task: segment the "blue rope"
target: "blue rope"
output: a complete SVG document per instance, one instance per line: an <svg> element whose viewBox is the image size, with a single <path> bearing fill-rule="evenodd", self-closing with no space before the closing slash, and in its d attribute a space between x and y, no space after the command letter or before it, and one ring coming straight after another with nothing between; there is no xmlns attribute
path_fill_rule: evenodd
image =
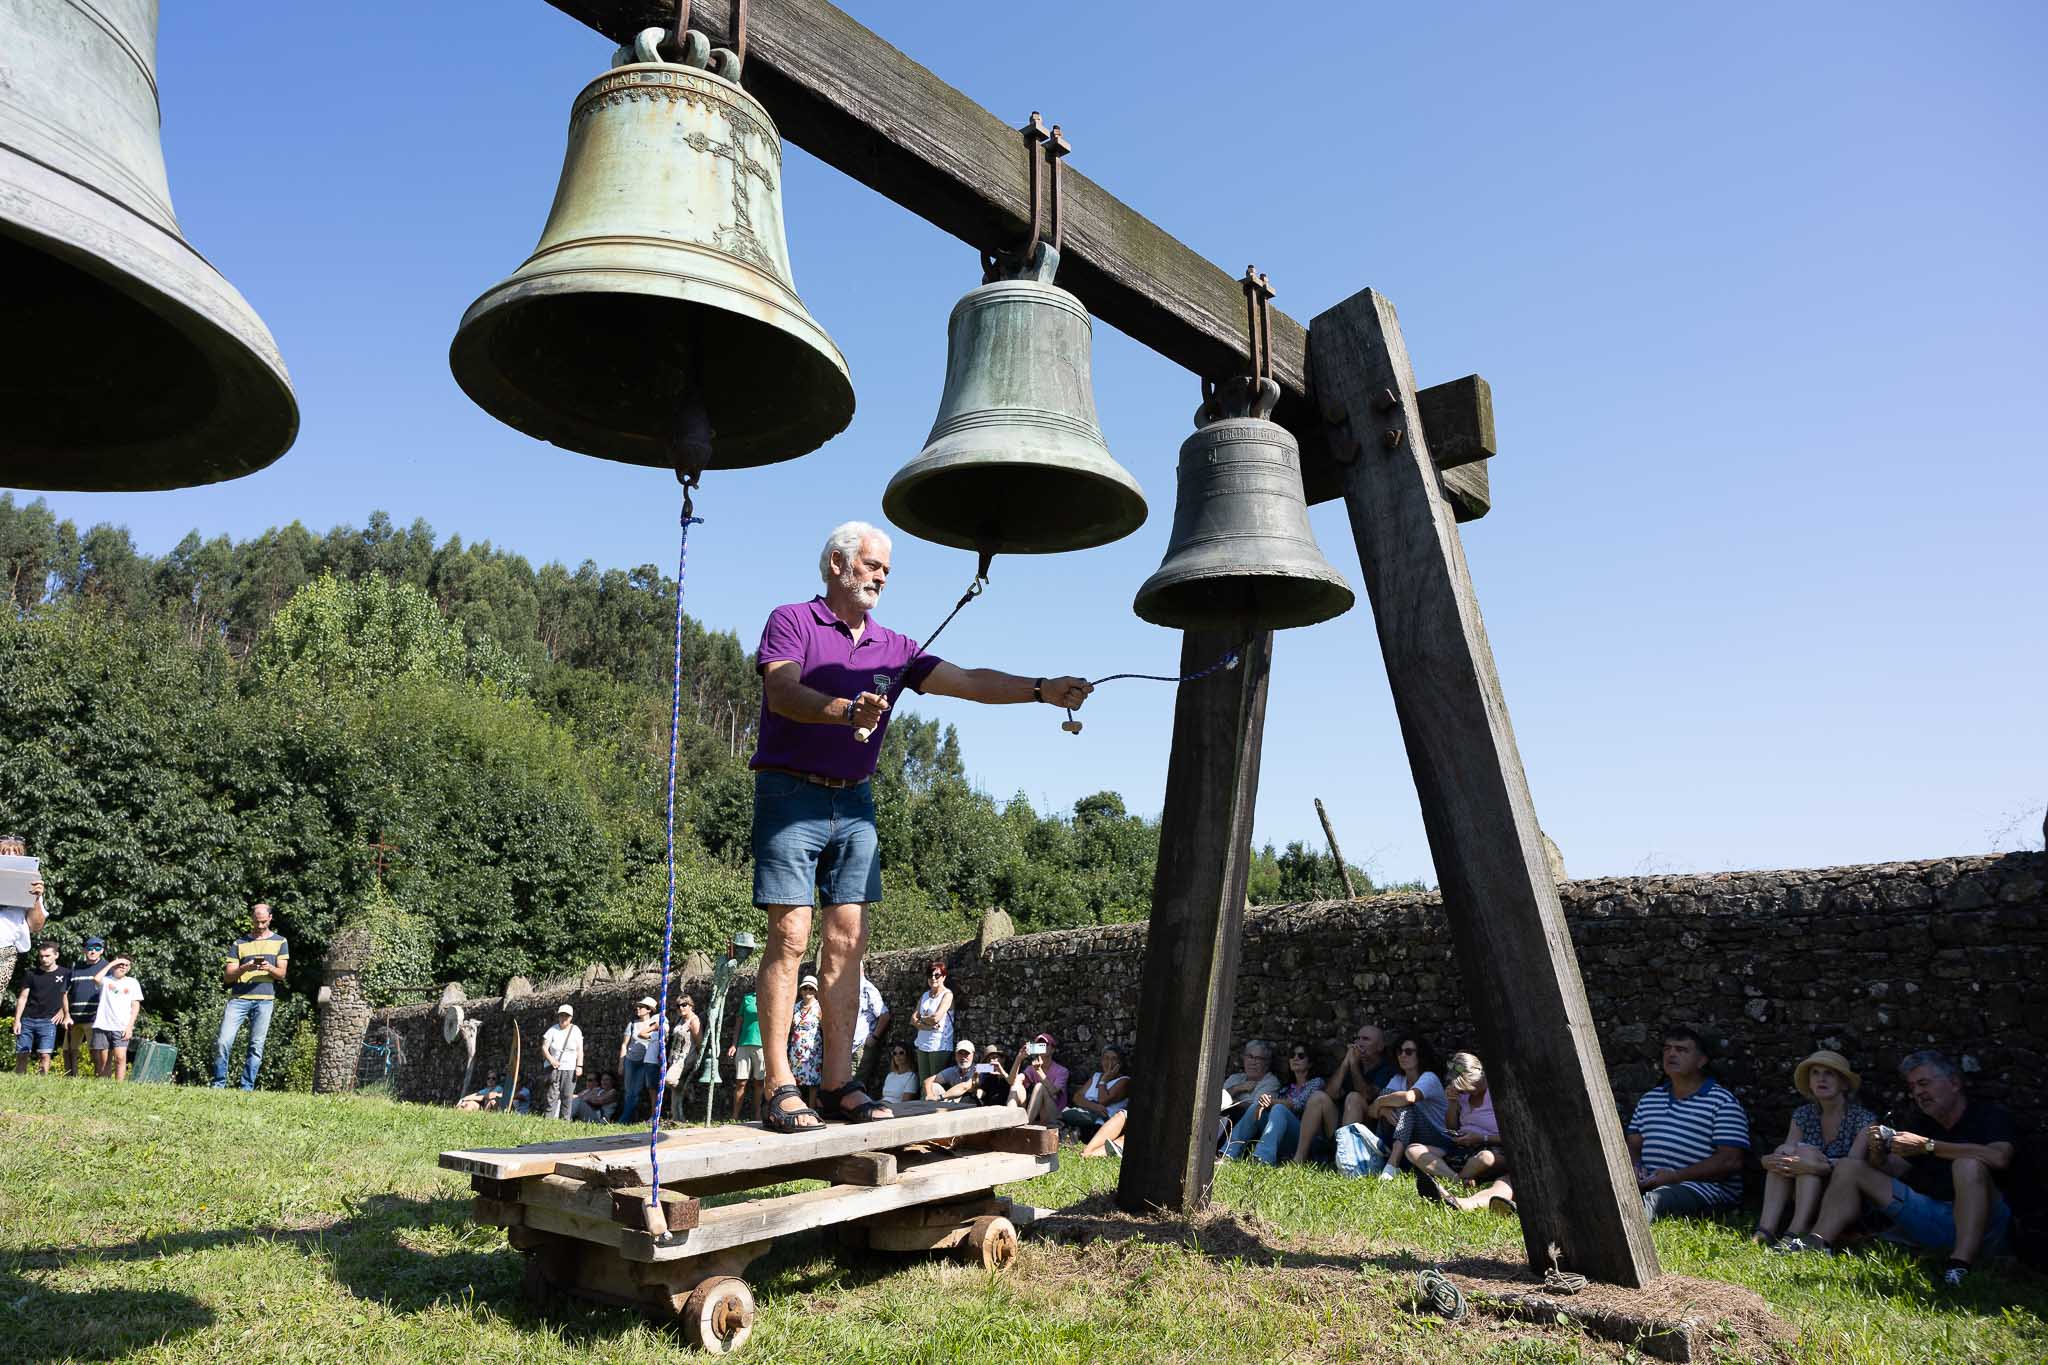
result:
<svg viewBox="0 0 2048 1365"><path fill-rule="evenodd" d="M673 657L672 710L667 779L667 866L668 882L662 955L660 1003L655 1034L658 1061L656 1096L650 1120L649 1152L650 1158L649 1206L658 1205L660 1195L659 1159L658 1152L661 1115L664 1107L668 1061L668 1009L676 896L675 815L680 719L681 673L688 532L692 524L702 524L704 519L694 516L690 482L686 482L681 510Z"/></svg>

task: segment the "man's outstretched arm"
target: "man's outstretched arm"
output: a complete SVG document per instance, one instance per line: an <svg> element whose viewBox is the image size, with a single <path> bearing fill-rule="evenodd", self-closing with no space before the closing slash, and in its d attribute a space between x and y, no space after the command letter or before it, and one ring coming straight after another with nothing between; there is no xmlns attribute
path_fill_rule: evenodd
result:
<svg viewBox="0 0 2048 1365"><path fill-rule="evenodd" d="M1070 709L1080 707L1094 690L1084 678L1067 676L1038 679L985 668L965 669L943 661L935 666L920 689L927 694L952 697L988 704L1010 704L1040 701Z"/></svg>

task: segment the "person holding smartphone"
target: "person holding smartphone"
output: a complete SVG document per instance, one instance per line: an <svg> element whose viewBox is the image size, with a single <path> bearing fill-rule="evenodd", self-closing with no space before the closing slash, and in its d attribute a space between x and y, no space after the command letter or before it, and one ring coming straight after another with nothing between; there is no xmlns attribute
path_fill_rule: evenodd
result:
<svg viewBox="0 0 2048 1365"><path fill-rule="evenodd" d="M1068 1104L1069 1069L1053 1059L1054 1037L1048 1033L1041 1033L1020 1048L1013 1070L1014 1078L1010 1091L1010 1105L1026 1109L1026 1122L1037 1124L1054 1124Z"/></svg>
<svg viewBox="0 0 2048 1365"><path fill-rule="evenodd" d="M212 1088L226 1088L230 1053L244 1022L249 1026L249 1040L240 1089L254 1090L277 997L277 986L286 980L289 967L289 946L285 936L272 930L272 906L259 902L251 908L251 933L237 939L223 962L223 982L231 994L216 1041Z"/></svg>

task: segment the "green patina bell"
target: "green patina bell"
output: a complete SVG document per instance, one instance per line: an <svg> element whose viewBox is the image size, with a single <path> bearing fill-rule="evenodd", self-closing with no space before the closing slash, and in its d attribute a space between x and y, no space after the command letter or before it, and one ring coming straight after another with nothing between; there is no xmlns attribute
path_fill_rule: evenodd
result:
<svg viewBox="0 0 2048 1365"><path fill-rule="evenodd" d="M572 105L564 168L541 240L525 264L470 305L451 347L450 364L458 383L478 405L515 429L570 450L641 465L722 468L762 465L805 455L847 427L854 409L854 394L840 350L804 307L794 288L780 202L781 142L769 114L738 83L740 59L691 32L680 50L660 29L648 29Z"/></svg>
<svg viewBox="0 0 2048 1365"><path fill-rule="evenodd" d="M237 477L271 464L293 444L300 418L290 381L270 332L234 287L185 240L171 206L161 141L155 70L156 0L5 0L0 5L0 485L51 490L147 490L199 485Z"/></svg>
<svg viewBox="0 0 2048 1365"><path fill-rule="evenodd" d="M1118 540L1143 524L1148 510L1139 484L1110 454L1097 420L1091 388L1091 320L1077 297L1053 284L1059 253L1049 244L1039 244L1028 262L971 291L956 304L949 321L947 373L938 415L923 451L894 475L883 497L884 512L908 533L939 544L991 553L1047 553L1083 549Z"/></svg>
<svg viewBox="0 0 2048 1365"><path fill-rule="evenodd" d="M1290 628L1322 622L1350 610L1355 596L1343 577L1322 555L1308 520L1298 445L1290 432L1268 419L1280 393L1271 379L1238 379L1227 385L1197 413L1197 429L1181 446L1174 524L1162 565L1137 592L1133 611L1149 623L1184 629L1231 630Z"/></svg>

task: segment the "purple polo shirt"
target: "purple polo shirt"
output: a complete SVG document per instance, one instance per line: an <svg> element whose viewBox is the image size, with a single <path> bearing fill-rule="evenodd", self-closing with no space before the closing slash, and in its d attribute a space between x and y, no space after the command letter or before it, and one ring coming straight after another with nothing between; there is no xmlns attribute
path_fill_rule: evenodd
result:
<svg viewBox="0 0 2048 1365"><path fill-rule="evenodd" d="M917 642L879 625L870 617L857 643L819 595L808 602L778 606L767 620L758 650L757 668L785 660L797 663L802 684L829 697L852 698L865 691L883 691L876 684L876 674L901 675L905 688L922 692L922 684L941 660L930 654L920 655ZM884 713L879 730L863 745L849 725L803 723L770 711L764 694L759 725L759 741L750 768L780 767L837 779L864 780L872 776L892 711Z"/></svg>

